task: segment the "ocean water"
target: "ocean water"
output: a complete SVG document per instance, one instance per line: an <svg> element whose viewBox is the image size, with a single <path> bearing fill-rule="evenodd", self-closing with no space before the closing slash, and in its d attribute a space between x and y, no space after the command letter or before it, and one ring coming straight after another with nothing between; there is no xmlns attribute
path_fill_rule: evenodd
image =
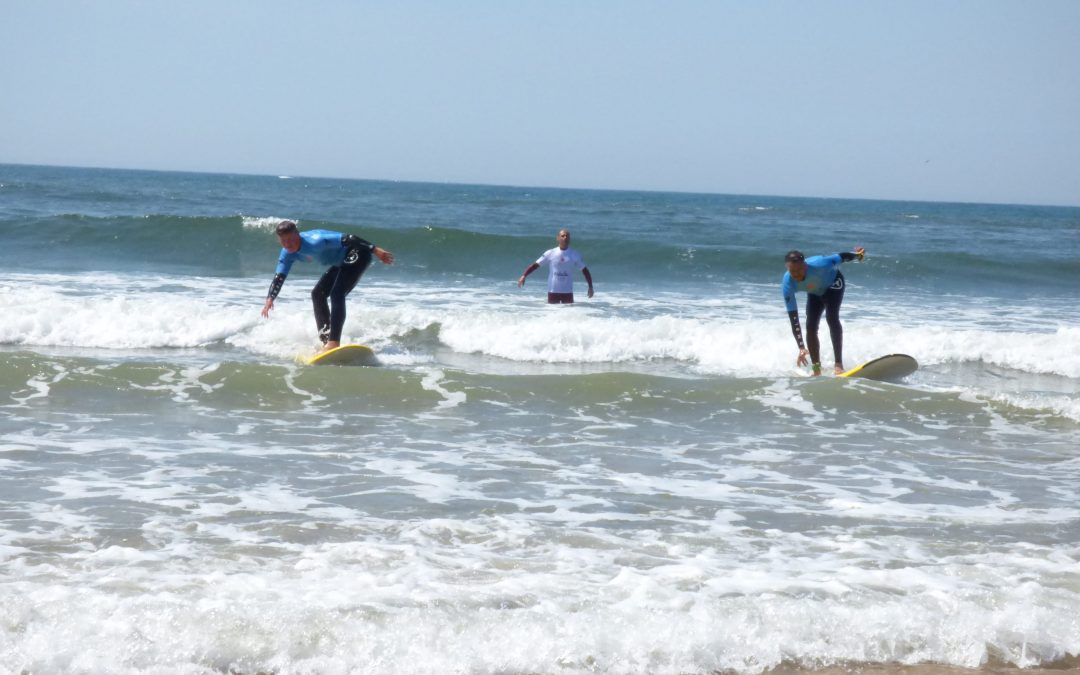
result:
<svg viewBox="0 0 1080 675"><path fill-rule="evenodd" d="M969 668L1077 667L1080 649L1080 209L597 191L0 166L0 673L704 673L939 665ZM296 264L268 321L259 316L279 251L272 227L282 218L360 235L396 253L395 266L373 265L350 297L344 340L371 344L382 364L372 368L311 368L293 360L317 345L308 292L321 269ZM800 369L779 289L787 249L827 253L865 245L867 260L845 265L845 360L848 366L889 352L911 353L922 367L902 385L808 376ZM596 296L562 308L545 305L545 269L517 289L516 278L568 226L596 281ZM822 325L826 369L832 353Z"/></svg>

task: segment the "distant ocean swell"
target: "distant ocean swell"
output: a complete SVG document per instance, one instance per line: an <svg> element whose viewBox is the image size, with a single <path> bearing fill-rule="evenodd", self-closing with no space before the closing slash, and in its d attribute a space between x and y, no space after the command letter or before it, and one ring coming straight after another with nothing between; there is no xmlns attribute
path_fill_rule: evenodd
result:
<svg viewBox="0 0 1080 675"><path fill-rule="evenodd" d="M279 247L272 231L281 218L149 216L139 217L96 217L65 215L25 221L15 226L7 239L21 251L12 266L43 270L99 269L114 264L117 270L169 271L234 276L272 272ZM456 229L420 227L398 230L359 227L344 223L301 220L301 229L326 229L354 233L395 251L406 274L451 274L513 279L543 251L554 246L554 237L528 237L479 233ZM656 244L649 241L593 238L584 240L586 261L619 278L704 277L727 270L762 268L760 257L744 251L718 251L700 247ZM300 265L295 270L303 275L306 269ZM773 272L779 267L771 260Z"/></svg>
<svg viewBox="0 0 1080 675"><path fill-rule="evenodd" d="M24 219L6 225L6 242L16 251L7 268L46 271L99 270L158 272L220 276L246 276L271 272L279 249L273 233L278 217L108 216L62 215ZM596 236L583 227L575 243L600 281L659 283L692 282L777 283L783 272L781 245L772 256L764 256L755 248L742 245L739 238L713 233L715 243L679 244L635 237ZM418 277L450 275L512 280L544 250L555 245L553 237L496 234L430 226L390 229L327 221L301 220L301 229L326 229L355 233L396 252L403 274ZM1032 282L1049 289L1068 289L1080 275L1080 259L1049 255L1045 257L1019 256L1005 260L964 252L869 250L871 262L853 274L859 283L887 288L950 290L985 289L1016 292ZM295 269L300 274L312 273L301 265ZM807 250L808 254L835 252Z"/></svg>

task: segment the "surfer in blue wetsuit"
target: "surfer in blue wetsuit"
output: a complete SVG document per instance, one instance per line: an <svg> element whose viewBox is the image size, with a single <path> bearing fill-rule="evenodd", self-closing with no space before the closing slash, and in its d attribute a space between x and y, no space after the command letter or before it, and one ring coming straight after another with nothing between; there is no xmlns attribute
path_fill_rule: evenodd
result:
<svg viewBox="0 0 1080 675"><path fill-rule="evenodd" d="M782 292L791 323L792 331L799 348L798 366L806 366L808 356L815 375L820 375L821 371L818 331L821 314L825 313L834 353L836 375L845 372L842 360L842 327L839 317L840 307L844 296L845 280L839 269L840 263L864 259L865 249L857 246L854 251L806 258L802 252L793 250L785 255L786 272L782 282ZM799 291L807 292L806 313L806 344L803 340L795 295Z"/></svg>
<svg viewBox="0 0 1080 675"><path fill-rule="evenodd" d="M329 267L316 284L311 293L319 336L324 345L323 352L340 346L340 338L346 315L346 296L354 287L370 263L373 256L388 265L394 262L393 254L355 235L325 230L311 230L300 233L294 221L282 221L275 230L282 248L275 274L261 314L267 319L294 261L315 261Z"/></svg>

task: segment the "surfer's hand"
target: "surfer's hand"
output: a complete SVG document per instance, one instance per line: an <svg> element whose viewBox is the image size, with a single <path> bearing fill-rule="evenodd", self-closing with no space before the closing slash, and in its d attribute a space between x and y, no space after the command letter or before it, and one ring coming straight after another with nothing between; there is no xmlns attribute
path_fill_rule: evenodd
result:
<svg viewBox="0 0 1080 675"><path fill-rule="evenodd" d="M268 319L270 310L273 308L274 301L273 298L267 298L267 299L261 312L261 316Z"/></svg>
<svg viewBox="0 0 1080 675"><path fill-rule="evenodd" d="M592 285L589 285L587 295L588 298L592 298L594 294L594 290Z"/></svg>
<svg viewBox="0 0 1080 675"><path fill-rule="evenodd" d="M394 261L394 257L392 253L376 246L372 249L372 253L384 264L388 265L392 265Z"/></svg>
<svg viewBox="0 0 1080 675"><path fill-rule="evenodd" d="M799 354L797 360L797 366L806 366L808 363L808 358L809 352L805 349L800 349Z"/></svg>
<svg viewBox="0 0 1080 675"><path fill-rule="evenodd" d="M523 287L523 286L525 282L525 275L523 275L518 279L517 284L519 288Z"/></svg>
<svg viewBox="0 0 1080 675"><path fill-rule="evenodd" d="M864 247L856 246L853 251L857 257L860 262L864 259L865 251Z"/></svg>

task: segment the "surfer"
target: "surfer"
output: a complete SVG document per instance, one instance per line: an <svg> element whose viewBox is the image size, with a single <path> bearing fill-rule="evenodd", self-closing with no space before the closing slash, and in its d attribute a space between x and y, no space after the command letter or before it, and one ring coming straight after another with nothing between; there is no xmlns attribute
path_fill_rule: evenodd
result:
<svg viewBox="0 0 1080 675"><path fill-rule="evenodd" d="M806 258L802 252L795 250L788 252L785 257L786 272L782 282L782 292L791 323L792 332L799 348L797 365L806 366L808 355L814 375L820 375L821 371L818 331L821 314L825 313L834 353L836 375L844 372L842 360L842 327L839 317L840 307L844 296L845 280L839 269L840 263L863 259L865 252L864 247L856 247L854 251ZM795 295L799 291L807 292L806 313L806 345L803 340Z"/></svg>
<svg viewBox="0 0 1080 675"><path fill-rule="evenodd" d="M592 277L581 256L577 251L569 247L571 236L568 229L561 229L556 237L558 246L547 251L524 271L517 282L520 289L529 275L545 263L549 265L548 290L548 304L570 304L574 302L573 289L573 271L575 267L581 271L588 284L588 297L592 298L594 294Z"/></svg>
<svg viewBox="0 0 1080 675"><path fill-rule="evenodd" d="M282 247L275 275L270 287L261 315L266 319L294 262L298 260L307 262L315 261L329 267L316 284L311 293L319 336L323 344L323 352L340 346L340 338L346 315L346 296L354 287L371 262L372 256L376 257L384 264L391 265L394 260L393 254L355 235L325 230L311 230L300 233L295 222L286 220L277 224L276 233Z"/></svg>

